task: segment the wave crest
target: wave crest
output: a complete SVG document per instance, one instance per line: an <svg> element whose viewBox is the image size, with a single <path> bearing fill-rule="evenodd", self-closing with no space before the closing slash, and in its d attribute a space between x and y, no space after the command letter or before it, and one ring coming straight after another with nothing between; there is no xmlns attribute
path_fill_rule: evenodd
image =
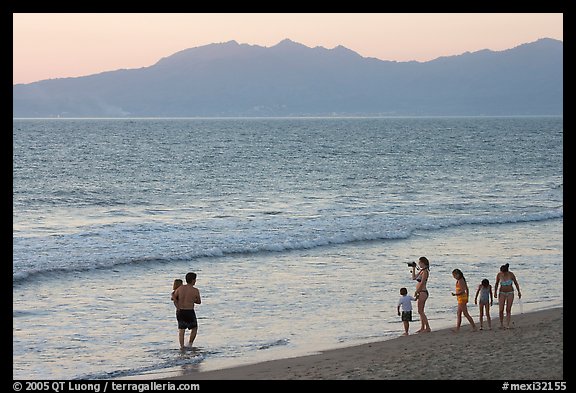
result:
<svg viewBox="0 0 576 393"><path fill-rule="evenodd" d="M111 269L115 266L148 263L165 263L238 254L252 254L264 252L284 252L366 241L410 238L415 231L431 231L468 225L496 225L525 222L536 222L563 218L563 206L555 209L538 212L503 215L469 216L418 219L407 217L395 220L383 215L370 218L357 216L353 218L343 217L320 223L299 224L297 229L291 228L279 230L270 226L261 228L257 231L243 233L239 228L235 228L221 235L216 242L210 231L203 233L204 239L197 240L193 247L187 246L195 236L184 228L172 229L166 226L145 230L132 228L125 231L124 236L136 236L125 242L116 240L116 245L102 246L103 242L115 240L119 236L118 229L106 232L106 237L100 233L94 233L97 239L92 247L99 252L78 255L76 261L68 255L59 258L69 264L52 266L49 259L37 264L26 265L26 261L15 262L13 270L13 284L19 283L39 274L50 274L97 269ZM69 240L70 244L61 251L78 254L77 249L89 240L84 235L70 235ZM159 236L154 238L145 235L151 232ZM62 246L62 238L57 241ZM88 259L94 254L93 260Z"/></svg>

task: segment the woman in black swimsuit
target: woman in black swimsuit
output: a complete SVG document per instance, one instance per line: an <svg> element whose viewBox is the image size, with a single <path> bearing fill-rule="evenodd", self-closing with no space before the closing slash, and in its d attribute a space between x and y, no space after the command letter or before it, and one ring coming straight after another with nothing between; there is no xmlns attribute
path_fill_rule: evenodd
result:
<svg viewBox="0 0 576 393"><path fill-rule="evenodd" d="M415 298L417 299L418 311L420 317L421 325L421 329L418 330L417 333L427 332L431 331L424 309L425 307L425 303L429 295L426 285L429 277L429 260L425 257L420 257L417 264L421 267L418 273L416 273L416 268L414 265L412 268L412 279L417 281L416 288Z"/></svg>

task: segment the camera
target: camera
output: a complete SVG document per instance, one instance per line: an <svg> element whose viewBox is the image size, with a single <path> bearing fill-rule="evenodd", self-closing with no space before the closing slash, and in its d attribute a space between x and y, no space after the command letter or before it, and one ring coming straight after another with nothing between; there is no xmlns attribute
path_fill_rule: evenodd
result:
<svg viewBox="0 0 576 393"><path fill-rule="evenodd" d="M416 262L409 262L406 264L410 267L416 267Z"/></svg>

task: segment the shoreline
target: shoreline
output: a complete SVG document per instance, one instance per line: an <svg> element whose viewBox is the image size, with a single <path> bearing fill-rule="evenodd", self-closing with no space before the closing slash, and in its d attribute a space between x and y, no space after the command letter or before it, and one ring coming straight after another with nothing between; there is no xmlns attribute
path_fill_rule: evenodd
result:
<svg viewBox="0 0 576 393"><path fill-rule="evenodd" d="M205 371L194 369L182 370L180 375L161 379L170 380L277 380L293 379L350 380L368 379L399 380L413 379L422 380L432 379L443 380L520 380L525 379L562 380L564 376L563 369L563 306L511 316L513 328L500 330L498 317L492 317L493 329L473 332L464 317L460 333L453 333L451 327L422 334L415 334L359 345L323 351L317 354L273 360L227 368Z"/></svg>

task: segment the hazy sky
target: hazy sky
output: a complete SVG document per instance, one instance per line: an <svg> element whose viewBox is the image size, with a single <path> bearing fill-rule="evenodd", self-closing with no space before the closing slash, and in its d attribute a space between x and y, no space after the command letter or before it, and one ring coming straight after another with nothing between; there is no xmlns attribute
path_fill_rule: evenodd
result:
<svg viewBox="0 0 576 393"><path fill-rule="evenodd" d="M27 83L43 79L85 75L122 68L137 68L151 65L160 59L183 49L230 40L270 47L287 38L311 47L321 46L328 48L342 45L366 57L374 57L384 60L406 61L410 60L425 61L439 57L484 49L502 50L545 37L563 40L563 14L557 14L365 14L147 14L13 14L13 83Z"/></svg>

